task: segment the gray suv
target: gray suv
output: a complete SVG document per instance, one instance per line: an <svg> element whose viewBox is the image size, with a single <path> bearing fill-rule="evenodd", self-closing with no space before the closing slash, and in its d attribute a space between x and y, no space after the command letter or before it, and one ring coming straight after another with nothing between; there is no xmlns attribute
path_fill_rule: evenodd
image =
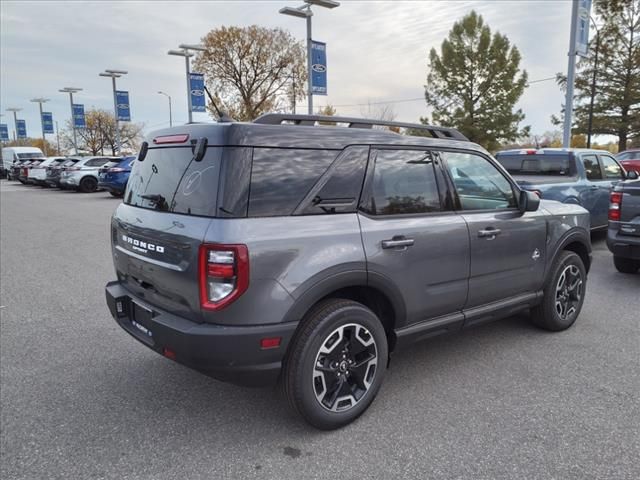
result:
<svg viewBox="0 0 640 480"><path fill-rule="evenodd" d="M162 355L218 379L244 385L265 385L280 382L293 409L318 429L334 429L353 421L370 405L381 386L390 354L414 341L530 310L533 323L554 332L571 326L581 311L591 257L589 212L578 206L539 199L535 193L521 190L509 175L485 150L451 128L320 116L268 114L250 123L193 124L155 132L143 144L129 180L123 203L114 211L111 228L112 251L117 279L106 286L107 305L118 324L134 338ZM380 125L417 132L425 136L412 136L372 127Z"/></svg>

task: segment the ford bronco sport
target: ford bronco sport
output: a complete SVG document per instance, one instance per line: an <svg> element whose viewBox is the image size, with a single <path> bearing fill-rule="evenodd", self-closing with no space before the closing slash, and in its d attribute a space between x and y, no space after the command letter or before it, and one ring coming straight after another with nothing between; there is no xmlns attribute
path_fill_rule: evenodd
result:
<svg viewBox="0 0 640 480"><path fill-rule="evenodd" d="M267 114L250 123L191 124L155 132L144 142L131 174L122 204L114 211L111 228L112 251L117 279L106 286L107 305L118 324L137 340L166 357L221 380L252 386L280 382L292 407L309 423L320 429L336 429L354 420L371 404L382 383L390 354L411 342L529 310L534 324L549 330L563 330L574 324L583 304L591 253L588 212L579 206L538 199L536 193L523 191L485 150L450 128L337 117ZM426 136L409 136L373 127L379 125L420 130Z"/></svg>

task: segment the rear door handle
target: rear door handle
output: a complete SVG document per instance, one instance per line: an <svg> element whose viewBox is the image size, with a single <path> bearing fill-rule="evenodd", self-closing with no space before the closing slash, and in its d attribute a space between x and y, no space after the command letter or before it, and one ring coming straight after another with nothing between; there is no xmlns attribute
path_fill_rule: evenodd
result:
<svg viewBox="0 0 640 480"><path fill-rule="evenodd" d="M383 249L402 248L406 248L414 245L414 239L402 237L403 236L398 236L388 240L383 240L381 243Z"/></svg>
<svg viewBox="0 0 640 480"><path fill-rule="evenodd" d="M487 229L479 230L478 233L478 237L481 238L486 238L489 240L493 240L497 235L501 234L501 230L493 228L489 228Z"/></svg>

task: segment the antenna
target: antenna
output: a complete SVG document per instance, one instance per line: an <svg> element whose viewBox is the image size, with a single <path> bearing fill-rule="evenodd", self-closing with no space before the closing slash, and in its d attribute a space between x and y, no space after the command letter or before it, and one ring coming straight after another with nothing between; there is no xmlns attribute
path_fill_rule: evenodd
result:
<svg viewBox="0 0 640 480"><path fill-rule="evenodd" d="M205 92L206 92L208 96L210 101L214 108L218 116L218 120L221 122L231 122L235 121L234 119L228 116L218 108L218 107L209 90L205 84L204 86Z"/></svg>

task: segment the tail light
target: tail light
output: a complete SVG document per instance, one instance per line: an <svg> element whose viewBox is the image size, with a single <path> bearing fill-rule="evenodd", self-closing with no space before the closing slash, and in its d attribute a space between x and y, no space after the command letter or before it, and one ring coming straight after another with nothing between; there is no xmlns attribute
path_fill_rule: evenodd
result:
<svg viewBox="0 0 640 480"><path fill-rule="evenodd" d="M249 263L248 250L245 245L202 244L199 251L199 275L201 308L208 310L220 310L237 299L247 290L249 283Z"/></svg>
<svg viewBox="0 0 640 480"><path fill-rule="evenodd" d="M105 170L112 173L116 173L125 171L125 169L120 167L112 167L114 168L110 168L107 170Z"/></svg>
<svg viewBox="0 0 640 480"><path fill-rule="evenodd" d="M68 167L67 166L66 171L77 171L81 170L81 167Z"/></svg>
<svg viewBox="0 0 640 480"><path fill-rule="evenodd" d="M616 191L610 193L610 202L608 215L608 219L612 221L619 221L621 217L621 209L622 199L623 195L622 192L614 192Z"/></svg>

